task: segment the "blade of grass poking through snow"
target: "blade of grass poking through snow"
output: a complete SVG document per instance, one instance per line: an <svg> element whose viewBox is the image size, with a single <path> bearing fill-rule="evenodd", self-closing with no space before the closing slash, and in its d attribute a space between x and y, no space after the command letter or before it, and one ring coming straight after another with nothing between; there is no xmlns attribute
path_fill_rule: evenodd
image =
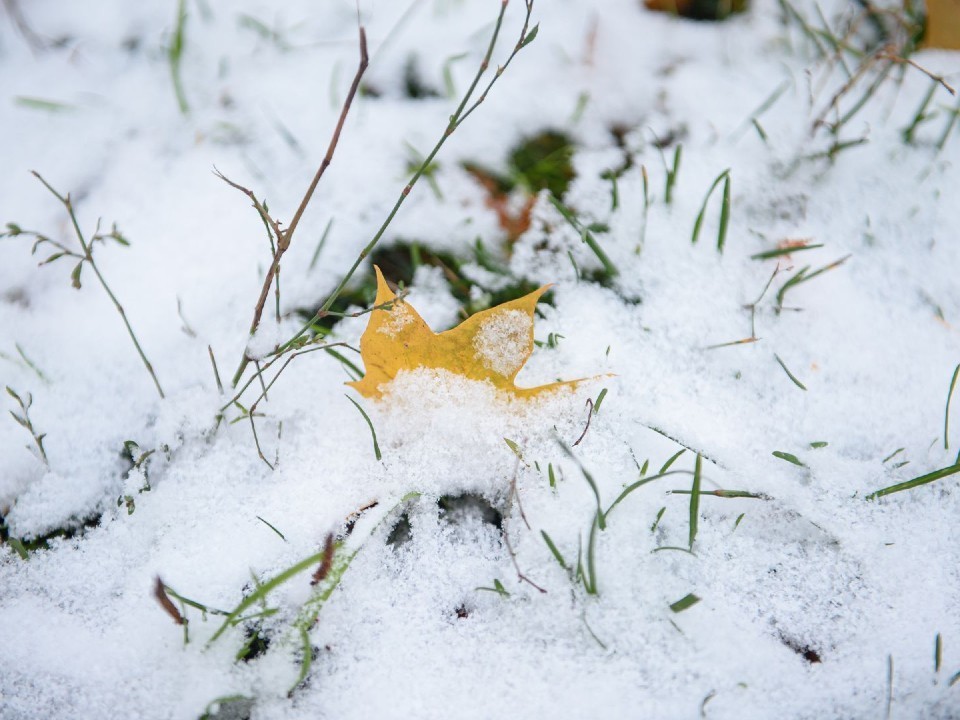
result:
<svg viewBox="0 0 960 720"><path fill-rule="evenodd" d="M949 448L949 421L951 401L960 370L960 364L958 364L953 373L947 396L944 421L944 448L948 450Z"/></svg>
<svg viewBox="0 0 960 720"><path fill-rule="evenodd" d="M345 574L362 547L346 549L343 542L329 542L323 550L285 571L286 577L274 585L275 587L308 568L319 565L326 572L312 583L314 589L310 598L301 607L292 625L297 631L303 653L300 670L296 681L290 689L290 693L307 678L312 660L312 650L309 640L309 630L315 626L319 615L328 599L340 584ZM406 494L377 521L370 530L370 536L409 501L420 497L419 493L414 491ZM217 634L207 644L212 643L225 628L221 627ZM266 586L258 586L257 591Z"/></svg>
<svg viewBox="0 0 960 720"><path fill-rule="evenodd" d="M784 300L787 292L801 284L813 279L824 273L834 269L845 263L852 255L847 255L827 265L812 272L808 272L811 266L806 266L788 279L780 289L777 294L776 299L777 308L782 310Z"/></svg>
<svg viewBox="0 0 960 720"><path fill-rule="evenodd" d="M649 210L649 179L647 170L645 165L641 165L641 171L643 195L643 211L639 239L634 251L636 255L640 253L645 242Z"/></svg>
<svg viewBox="0 0 960 720"><path fill-rule="evenodd" d="M286 542L286 538L276 527L266 520L258 515L254 516L263 523L275 533L283 540Z"/></svg>
<svg viewBox="0 0 960 720"><path fill-rule="evenodd" d="M217 365L212 346L208 344L208 353L211 363L217 387L218 391L222 396L223 393L223 387Z"/></svg>
<svg viewBox="0 0 960 720"><path fill-rule="evenodd" d="M698 454L696 457L694 473L690 493L689 516L689 536L688 545L690 550L692 551L698 530L700 493L701 481L702 457Z"/></svg>
<svg viewBox="0 0 960 720"><path fill-rule="evenodd" d="M331 217L328 221L320 238L314 252L310 262L308 266L308 270L313 270L320 255L326 243L334 221L334 218Z"/></svg>
<svg viewBox="0 0 960 720"><path fill-rule="evenodd" d="M603 388L596 399L593 404L593 413L596 414L598 413L601 405L608 392L606 388Z"/></svg>
<svg viewBox="0 0 960 720"><path fill-rule="evenodd" d="M783 94L793 84L791 80L784 80L748 117L734 133L732 137L737 138L752 124L757 128L763 138L762 130L759 127L758 120L767 110L771 108L774 104Z"/></svg>
<svg viewBox="0 0 960 720"><path fill-rule="evenodd" d="M53 113L69 112L75 110L75 106L55 101L35 97L21 96L16 96L13 101L18 106L30 109Z"/></svg>
<svg viewBox="0 0 960 720"><path fill-rule="evenodd" d="M505 588L499 579L495 578L494 580L493 587L486 587L482 586L474 588L478 591L494 592L503 597L509 597L510 593Z"/></svg>
<svg viewBox="0 0 960 720"><path fill-rule="evenodd" d="M943 650L941 633L938 632L935 637L934 658L934 666L935 674L939 674L942 666L942 650Z"/></svg>
<svg viewBox="0 0 960 720"><path fill-rule="evenodd" d="M525 466L530 467L529 463L524 459L521 449L517 443L507 438L503 438L505 442L520 462L524 464Z"/></svg>
<svg viewBox="0 0 960 720"><path fill-rule="evenodd" d="M905 450L904 447L899 448L882 460L882 463L886 463Z"/></svg>
<svg viewBox="0 0 960 720"><path fill-rule="evenodd" d="M882 489L873 492L866 496L866 500L872 500L887 495L915 488L955 474L960 472L960 462L952 465Z"/></svg>
<svg viewBox="0 0 960 720"><path fill-rule="evenodd" d="M942 151L946 144L955 125L956 125L958 117L960 117L960 98L954 108L947 109L948 119L943 132L936 146L938 152Z"/></svg>
<svg viewBox="0 0 960 720"><path fill-rule="evenodd" d="M686 448L682 448L669 458L660 469L658 474L662 475L667 472L674 462L682 455L686 452Z"/></svg>
<svg viewBox="0 0 960 720"><path fill-rule="evenodd" d="M518 39L504 63L498 66L493 76L474 101L470 103L482 78L487 71L499 37L508 2L502 2L486 52L470 85L462 97L458 106L450 117L436 144L401 191L391 210L371 239L361 251L352 265L313 317L291 338L277 349L277 353L285 352L295 345L314 322L326 316L361 264L372 252L383 236L418 181L423 177L446 142L472 113L482 104L497 81L505 72L519 52L531 43L536 36L537 28L528 31L535 0L525 0L525 16Z"/></svg>
<svg viewBox="0 0 960 720"><path fill-rule="evenodd" d="M656 480L673 475L684 474L689 475L692 471L684 470L677 470L664 472L649 477L643 478L625 487L620 494L607 509L604 514L604 520L612 511L612 510L636 490Z"/></svg>
<svg viewBox="0 0 960 720"><path fill-rule="evenodd" d="M675 149L672 169L667 165L665 157L661 148L660 153L666 174L665 187L665 202L668 206L672 204L673 192L676 185L682 158L682 145L678 144Z"/></svg>
<svg viewBox="0 0 960 720"><path fill-rule="evenodd" d="M891 716L893 700L894 665L893 655L888 655L888 662L886 704L885 716L887 720L890 720Z"/></svg>
<svg viewBox="0 0 960 720"><path fill-rule="evenodd" d="M725 244L729 222L731 202L731 182L729 173L724 180L720 219L718 233L717 250L722 254Z"/></svg>
<svg viewBox="0 0 960 720"><path fill-rule="evenodd" d="M185 115L189 112L189 108L182 85L181 70L181 65L185 42L185 30L187 17L186 6L186 0L178 0L176 22L168 53L168 59L170 64L173 87L180 112Z"/></svg>
<svg viewBox="0 0 960 720"><path fill-rule="evenodd" d="M824 244L811 244L805 241L794 241L786 242L783 247L779 247L773 250L758 253L750 256L750 259L757 260L764 260L792 254L800 251L820 248L824 247Z"/></svg>
<svg viewBox="0 0 960 720"><path fill-rule="evenodd" d="M378 461L382 460L381 452L378 444L375 430L371 420L360 404L348 395L344 395L357 409L363 417L367 424L370 430L372 438L375 455Z"/></svg>
<svg viewBox="0 0 960 720"><path fill-rule="evenodd" d="M773 451L772 455L780 459L784 460L800 467L805 467L807 466L794 455L790 453L782 451Z"/></svg>
<svg viewBox="0 0 960 720"><path fill-rule="evenodd" d="M19 355L25 365L36 374L39 379L45 384L49 384L50 380L34 361L29 358L19 343L15 343L14 345L18 355Z"/></svg>
<svg viewBox="0 0 960 720"><path fill-rule="evenodd" d="M692 244L696 244L703 224L708 203L713 192L720 183L729 177L730 169L728 168L719 174L711 185L705 197L702 205L694 224L691 240ZM721 222L723 217L721 214Z"/></svg>
<svg viewBox="0 0 960 720"><path fill-rule="evenodd" d="M618 270L597 242L592 232L579 221L573 212L551 193L548 198L551 203L572 228L579 234L581 239L591 250L601 263L607 276L613 277L619 274Z"/></svg>
<svg viewBox="0 0 960 720"><path fill-rule="evenodd" d="M317 618L324 605L339 585L359 549L344 552L342 543L336 541L332 546L332 552L326 548L320 553L321 561L327 563L327 573L315 583L315 589L311 597L301 608L293 625L300 640L302 657L299 672L296 680L289 690L290 693L307 678L312 661L312 649L309 637L309 631L316 623ZM380 525L381 520L374 529Z"/></svg>
<svg viewBox="0 0 960 720"><path fill-rule="evenodd" d="M656 516L655 519L650 528L650 532L655 532L666 510L666 506L661 507Z"/></svg>
<svg viewBox="0 0 960 720"><path fill-rule="evenodd" d="M330 348L324 348L325 352L336 359L342 364L350 377L354 380L361 380L365 375L361 369L340 353Z"/></svg>
<svg viewBox="0 0 960 720"><path fill-rule="evenodd" d="M678 613L688 609L702 600L694 594L690 593L679 600L673 603L669 606L671 611L675 613Z"/></svg>
<svg viewBox="0 0 960 720"><path fill-rule="evenodd" d="M775 359L784 371L789 378L796 386L805 391L807 391L806 386L795 377L782 360L777 354L774 354Z"/></svg>
<svg viewBox="0 0 960 720"><path fill-rule="evenodd" d="M583 575L583 582L585 590L589 595L598 595L597 575L595 555L596 537L596 533L597 529L603 530L601 523L603 523L603 513L598 509L591 524L588 540L586 558L586 571Z"/></svg>
<svg viewBox="0 0 960 720"><path fill-rule="evenodd" d="M541 534L551 553L557 561L560 566L568 573L572 573L572 569L568 566L559 550L546 531L541 530Z"/></svg>
<svg viewBox="0 0 960 720"><path fill-rule="evenodd" d="M557 443L565 454L576 463L581 472L591 489L596 500L597 514L599 526L601 530L605 530L605 514L603 513L600 495L598 487L593 477L586 469L580 461L566 445L558 438Z"/></svg>
<svg viewBox="0 0 960 720"><path fill-rule="evenodd" d="M914 133L919 125L931 117L926 114L926 110L936 91L939 85L938 81L932 79L929 89L917 110L910 124L902 132L903 141L908 144L912 144L914 139Z"/></svg>

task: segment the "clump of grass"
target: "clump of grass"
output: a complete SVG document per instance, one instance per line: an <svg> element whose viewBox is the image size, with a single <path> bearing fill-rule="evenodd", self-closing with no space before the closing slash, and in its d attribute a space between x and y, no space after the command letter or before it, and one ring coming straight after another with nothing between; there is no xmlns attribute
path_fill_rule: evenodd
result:
<svg viewBox="0 0 960 720"><path fill-rule="evenodd" d="M322 549L264 580L254 577L252 589L230 610L219 609L186 597L158 579L154 594L161 607L183 630L185 644L189 643L189 609L199 610L204 621L210 615L223 619L207 642L208 647L233 629L240 627L245 628L244 641L235 657L238 662L247 661L271 648L274 643L262 631L261 621L275 616L282 622L274 627L282 627L284 617L278 608L267 603L279 589L313 569L309 585L313 588L309 597L286 622L287 632L296 636L299 649L299 667L295 681L289 691L290 695L308 676L313 658L309 634L316 623L322 609L342 580L362 545L348 547L347 539L354 526L348 523L345 535L338 539L331 533L327 537ZM375 523L370 531L371 536L407 502L420 496L416 493L409 493ZM286 647L290 643L276 643ZM360 511L371 508L375 503Z"/></svg>
<svg viewBox="0 0 960 720"><path fill-rule="evenodd" d="M885 7L866 2L860 3L859 9L837 22L829 22L817 6L817 24L807 18L786 0L780 0L785 24L798 26L814 49L822 65L823 82L827 81L835 68L840 68L846 79L823 106L813 123L813 130L825 129L832 137L830 146L823 152L812 154L811 158L825 157L833 162L840 152L866 142L866 137L849 140L840 140L841 131L878 95L878 91L894 77L894 70L900 70L895 82L902 83L906 72L911 69L925 74L933 83L910 124L902 133L904 142L912 144L917 127L928 118L926 110L938 86L953 96L956 90L941 77L925 69L912 59L924 32L924 19L913 3L905 3L899 8Z"/></svg>
<svg viewBox="0 0 960 720"><path fill-rule="evenodd" d="M88 266L116 309L143 364L150 376L161 399L165 398L164 393L153 367L144 352L124 309L102 274L96 261L94 253L98 242L105 245L108 240L125 247L130 244L114 224L109 232L101 232L99 220L93 234L87 239L80 227L70 193L64 196L59 193L38 173L33 171L33 175L59 200L66 210L80 247L79 251L36 231L26 230L13 223L8 223L6 232L0 234L0 238L24 236L34 238L31 254L35 254L39 248L50 246L54 252L39 264L46 265L64 258L70 259L76 262L70 276L72 285L75 289L81 289L81 275L84 268Z"/></svg>
<svg viewBox="0 0 960 720"><path fill-rule="evenodd" d="M574 149L573 141L564 133L550 128L520 142L509 154L508 162L512 183L522 185L531 195L545 189L558 198L563 198L570 183L575 176L572 164Z"/></svg>
<svg viewBox="0 0 960 720"><path fill-rule="evenodd" d="M727 232L729 224L731 197L730 168L728 168L719 174L712 183L704 199L703 203L695 221L691 238L691 244L697 244L705 217L708 202L713 192L722 181L723 189L717 241L717 251L722 253L725 245Z"/></svg>

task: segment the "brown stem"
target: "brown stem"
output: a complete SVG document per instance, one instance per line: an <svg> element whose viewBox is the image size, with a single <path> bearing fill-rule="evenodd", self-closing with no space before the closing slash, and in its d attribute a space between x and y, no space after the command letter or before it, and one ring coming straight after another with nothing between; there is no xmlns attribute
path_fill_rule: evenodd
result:
<svg viewBox="0 0 960 720"><path fill-rule="evenodd" d="M360 61L352 83L342 108L325 156L301 201L287 230L282 232L278 225L257 202L251 192L232 183L230 184L244 191L250 196L261 215L265 220L269 219L277 240L276 250L264 281L254 312L250 333L254 334L259 325L268 294L279 269L282 257L289 247L294 233L325 171L332 161L345 121L359 88L362 77L368 67L369 59L365 30L362 24L359 28ZM250 359L245 351L240 365L232 380L232 386L236 387Z"/></svg>
<svg viewBox="0 0 960 720"><path fill-rule="evenodd" d="M316 316L309 321L289 340L278 348L278 352L284 352L296 343L321 314L330 309L360 265L379 242L418 180L425 174L446 141L464 121L483 101L489 91L516 55L529 41L527 30L533 7L534 0L525 0L526 14L520 36L515 46L505 63L499 67L479 98L468 109L467 106L482 77L488 68L501 28L504 16L509 0L501 0L501 6L487 50L472 82L455 111L451 116L445 128L433 149L424 159L410 180L401 191L393 207L369 243L363 248L353 264L321 307Z"/></svg>

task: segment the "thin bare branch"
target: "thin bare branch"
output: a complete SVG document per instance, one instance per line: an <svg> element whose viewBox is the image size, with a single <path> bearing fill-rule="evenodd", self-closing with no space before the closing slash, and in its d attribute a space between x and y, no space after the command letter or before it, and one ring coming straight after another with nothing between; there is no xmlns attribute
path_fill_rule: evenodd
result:
<svg viewBox="0 0 960 720"><path fill-rule="evenodd" d="M326 169L331 163L348 114L359 88L360 83L369 63L369 59L365 29L361 24L359 28L360 61L351 86L344 103L325 155L316 173L304 195L287 230L281 231L279 224L271 218L257 201L252 192L227 180L228 183L246 193L253 201L265 222L269 222L273 229L276 237L276 249L270 266L266 274L259 298L256 304L250 328L251 336L257 330L270 289L279 271L281 259L290 246L295 231ZM232 386L236 388L250 359L245 351L240 364L232 380Z"/></svg>

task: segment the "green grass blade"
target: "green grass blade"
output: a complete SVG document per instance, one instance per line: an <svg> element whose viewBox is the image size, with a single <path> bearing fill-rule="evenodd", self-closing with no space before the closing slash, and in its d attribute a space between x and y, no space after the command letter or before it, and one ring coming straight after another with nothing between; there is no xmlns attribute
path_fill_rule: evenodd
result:
<svg viewBox="0 0 960 720"><path fill-rule="evenodd" d="M702 599L692 593L690 593L669 606L671 611L675 613L678 613L688 609L698 603Z"/></svg>
<svg viewBox="0 0 960 720"><path fill-rule="evenodd" d="M674 462L682 455L686 452L686 448L682 448L669 458L660 469L658 473L660 476L667 472Z"/></svg>
<svg viewBox="0 0 960 720"><path fill-rule="evenodd" d="M714 180L705 196L703 203L695 221L691 239L691 244L697 244L704 220L708 202L711 196L714 191L724 179L728 177L730 170L729 168L725 170Z"/></svg>
<svg viewBox="0 0 960 720"><path fill-rule="evenodd" d="M821 248L825 245L821 243L819 244L805 244L792 246L788 246L754 254L749 257L753 260L763 260L770 259L805 250Z"/></svg>
<svg viewBox="0 0 960 720"><path fill-rule="evenodd" d="M283 540L286 541L285 537L276 527L266 520L258 515L254 516L267 526Z"/></svg>
<svg viewBox="0 0 960 720"><path fill-rule="evenodd" d="M689 549L692 551L698 529L701 479L702 459L701 455L697 454L695 464L694 474L690 494L689 517Z"/></svg>
<svg viewBox="0 0 960 720"><path fill-rule="evenodd" d="M874 492L866 496L866 500L872 500L887 495L921 486L952 475L960 472L960 462L953 465L922 475L907 481L890 486Z"/></svg>
<svg viewBox="0 0 960 720"><path fill-rule="evenodd" d="M773 451L772 455L780 459L784 460L800 467L805 467L807 466L794 455L790 453L782 451Z"/></svg>
<svg viewBox="0 0 960 720"><path fill-rule="evenodd" d="M807 391L806 387L800 380L795 377L782 360L777 354L773 354L777 362L781 367L789 378L796 386L805 391Z"/></svg>
<svg viewBox="0 0 960 720"><path fill-rule="evenodd" d="M185 115L190 111L183 88L181 76L181 64L185 41L185 30L187 17L186 6L186 0L179 0L178 4L176 25L168 53L174 90L180 112Z"/></svg>
<svg viewBox="0 0 960 720"><path fill-rule="evenodd" d="M958 364L954 371L950 384L946 401L944 424L944 448L949 450L949 420L951 400L960 372L960 364Z"/></svg>
<svg viewBox="0 0 960 720"><path fill-rule="evenodd" d="M541 530L541 534L550 551L561 567L569 573L573 570L566 564L565 560L559 550L546 531Z"/></svg>
<svg viewBox="0 0 960 720"><path fill-rule="evenodd" d="M348 394L344 396L356 407L363 417L367 424L371 432L376 459L379 461L383 458L379 447L375 430L371 420L359 403L352 399Z"/></svg>
<svg viewBox="0 0 960 720"><path fill-rule="evenodd" d="M731 181L728 174L724 181L718 237L717 249L722 254L725 245L730 216L731 198Z"/></svg>

